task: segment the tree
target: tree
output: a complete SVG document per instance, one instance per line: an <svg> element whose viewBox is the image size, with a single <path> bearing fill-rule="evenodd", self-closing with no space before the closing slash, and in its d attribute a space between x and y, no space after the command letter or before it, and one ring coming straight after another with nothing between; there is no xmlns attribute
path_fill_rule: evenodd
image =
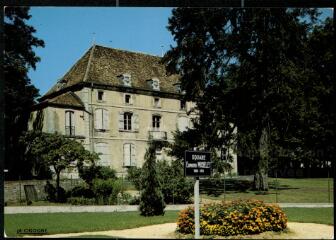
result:
<svg viewBox="0 0 336 240"><path fill-rule="evenodd" d="M143 166L142 177L141 184L142 182L142 187L140 195L140 203L139 207L141 215L146 216L164 215L164 211L165 205L162 192L161 191L160 183L157 175L156 162L156 157L155 155L156 149L161 142L157 142L151 141L147 150L145 154L145 162Z"/></svg>
<svg viewBox="0 0 336 240"><path fill-rule="evenodd" d="M23 160L24 146L19 144L19 139L23 132L27 130L27 125L30 114L30 110L35 102L34 100L38 95L38 90L32 84L27 74L30 68L36 69L36 64L40 59L33 51L33 47L44 47L44 42L33 35L36 31L34 28L26 24L26 21L30 19L29 8L25 7L5 7L4 30L5 49L4 52L4 63L3 67L5 80L4 83L4 90L5 110L4 114L5 130L5 165L9 170L9 178L17 178L19 175L25 178L30 178L30 171L26 169L29 168Z"/></svg>
<svg viewBox="0 0 336 240"><path fill-rule="evenodd" d="M58 134L53 134L41 133L40 136L36 137L33 141L30 151L32 155L39 158L46 166L51 166L56 176L56 200L59 200L60 179L60 175L63 170L68 169L73 169L76 167L91 163L98 159L98 155L85 150L82 144L74 140L70 139Z"/></svg>
<svg viewBox="0 0 336 240"><path fill-rule="evenodd" d="M174 37L176 44L166 55L163 60L167 63L169 72L181 74L181 88L186 91L185 99L196 102L199 116L195 129L202 135L202 142L208 146L231 142L235 137L233 129L238 127L238 134L237 139L239 151L249 153L248 160L253 162L255 177L255 188L259 190L268 190L267 176L269 168L269 162L273 159L272 152L278 148L291 149L284 143L286 139L295 135L295 125L299 125L304 113L304 99L300 91L305 83L305 44L308 34L318 14L315 9L184 9L179 8L173 10L168 27ZM219 131L226 133L220 142L218 135ZM303 21L306 16L311 21Z"/></svg>

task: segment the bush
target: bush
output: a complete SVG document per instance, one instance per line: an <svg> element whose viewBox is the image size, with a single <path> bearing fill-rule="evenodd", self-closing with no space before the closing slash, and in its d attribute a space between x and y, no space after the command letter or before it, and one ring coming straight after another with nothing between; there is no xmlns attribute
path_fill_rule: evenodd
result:
<svg viewBox="0 0 336 240"><path fill-rule="evenodd" d="M141 168L133 167L129 167L127 171L127 175L126 179L132 182L136 190L140 191L141 189L141 175L142 171Z"/></svg>
<svg viewBox="0 0 336 240"><path fill-rule="evenodd" d="M72 205L95 205L96 203L95 199L93 198L77 197L71 197L67 199L67 202L71 204Z"/></svg>
<svg viewBox="0 0 336 240"><path fill-rule="evenodd" d="M184 177L184 172L183 167L181 163L177 161L172 161L170 165L167 161L161 161L157 163L157 170L159 178L161 184L161 188L164 198L166 204L170 203L181 204L190 203L193 192L193 183Z"/></svg>
<svg viewBox="0 0 336 240"><path fill-rule="evenodd" d="M117 197L118 193L122 192L122 184L121 180L105 179L107 180L101 179L95 179L93 182L93 192L98 204L116 204L117 202Z"/></svg>
<svg viewBox="0 0 336 240"><path fill-rule="evenodd" d="M90 198L94 198L94 192L90 189L85 186L81 185L77 186L76 186L69 191L67 193L68 197L79 197Z"/></svg>
<svg viewBox="0 0 336 240"><path fill-rule="evenodd" d="M269 231L280 231L286 228L287 224L287 218L283 211L276 205L266 204L261 201L253 200L238 200L230 203L210 204L201 207L200 212L200 230L202 235L216 235L225 236L241 234L245 235L248 234L254 234ZM178 227L177 231L184 234L189 234L194 233L194 209L190 207L181 211L178 218Z"/></svg>
<svg viewBox="0 0 336 240"><path fill-rule="evenodd" d="M111 167L102 166L98 166L97 169L98 170L95 177L96 178L107 180L108 179L117 179L116 172L115 170L110 168Z"/></svg>

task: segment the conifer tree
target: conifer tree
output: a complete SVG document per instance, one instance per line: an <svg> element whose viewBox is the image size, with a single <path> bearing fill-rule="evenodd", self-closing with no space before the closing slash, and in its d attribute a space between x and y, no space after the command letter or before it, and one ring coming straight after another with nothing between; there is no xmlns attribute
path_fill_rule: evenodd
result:
<svg viewBox="0 0 336 240"><path fill-rule="evenodd" d="M157 175L156 166L156 160L155 151L157 146L160 142L153 142L153 141L149 143L149 146L145 154L145 162L143 166L142 184L142 188L140 198L140 204L139 208L140 210L140 214L144 216L149 216L164 215L164 211L165 205L163 196L160 185L159 179Z"/></svg>

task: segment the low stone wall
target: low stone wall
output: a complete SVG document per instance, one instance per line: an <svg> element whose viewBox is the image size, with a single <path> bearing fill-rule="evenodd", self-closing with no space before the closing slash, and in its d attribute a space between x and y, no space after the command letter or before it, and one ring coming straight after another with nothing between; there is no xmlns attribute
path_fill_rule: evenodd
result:
<svg viewBox="0 0 336 240"><path fill-rule="evenodd" d="M26 185L34 185L35 190L36 189L38 200L43 200L46 198L46 194L44 190L44 186L46 185L47 180L24 180L20 181L5 181L4 184L4 198L5 202L18 202L21 200L26 200L26 197L24 187ZM60 186L66 190L68 190L67 191L80 184L84 181L80 179L61 179L60 182ZM55 180L49 180L49 182L55 186L56 186Z"/></svg>

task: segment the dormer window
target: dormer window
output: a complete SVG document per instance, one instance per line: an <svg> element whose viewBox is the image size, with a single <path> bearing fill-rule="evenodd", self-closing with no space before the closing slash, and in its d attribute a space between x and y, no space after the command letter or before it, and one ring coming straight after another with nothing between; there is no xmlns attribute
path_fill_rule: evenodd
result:
<svg viewBox="0 0 336 240"><path fill-rule="evenodd" d="M160 86L159 79L156 78L152 78L154 79L147 80L147 82L149 86L150 87L154 90L160 90Z"/></svg>
<svg viewBox="0 0 336 240"><path fill-rule="evenodd" d="M174 83L175 90L177 93L181 93L181 84L180 83L176 83L175 85Z"/></svg>
<svg viewBox="0 0 336 240"><path fill-rule="evenodd" d="M131 75L129 74L125 74L127 73L120 75L120 79L122 84L125 86L131 87Z"/></svg>

